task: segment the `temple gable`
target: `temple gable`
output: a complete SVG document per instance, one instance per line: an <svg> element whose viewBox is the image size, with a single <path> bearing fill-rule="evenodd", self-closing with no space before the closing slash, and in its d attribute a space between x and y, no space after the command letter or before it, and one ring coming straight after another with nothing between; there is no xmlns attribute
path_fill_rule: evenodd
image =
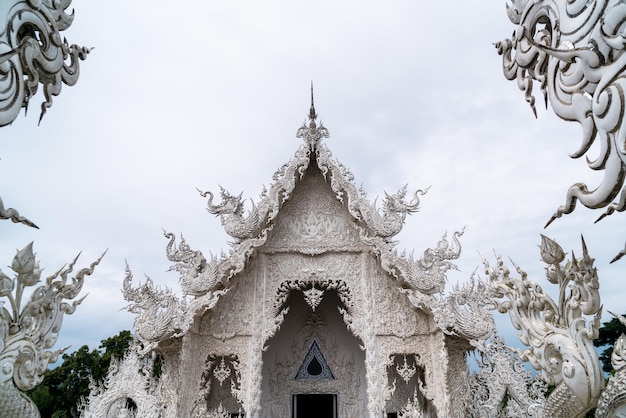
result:
<svg viewBox="0 0 626 418"><path fill-rule="evenodd" d="M285 203L275 221L266 243L263 247L263 252L281 252L290 251L313 255L331 251L355 251L362 250L364 246L359 238L355 222L347 210L337 198L335 194L325 180L317 166L311 165L304 174L302 180L298 182L289 200Z"/></svg>
<svg viewBox="0 0 626 418"><path fill-rule="evenodd" d="M329 137L327 129L316 121L317 115L312 104L309 119L296 133L304 141L291 160L274 174L272 183L248 209L241 195L233 195L222 188L219 199L210 192L203 192L209 212L218 216L226 232L234 239L228 252L208 257L168 232L167 256L181 276L182 298L167 289L155 288L150 281L133 289L130 269L124 283L124 293L137 317L134 330L143 347L140 354L159 353L163 364L162 390L167 394L166 416L244 416L256 418L299 417L314 407L320 418L339 418L393 416L408 404L421 410L424 417L451 416L460 407L450 393L464 389L450 376L469 373L463 355L472 345L458 330L477 330L469 324L455 322L468 316L440 296L446 279L445 274L461 251L455 232L450 243L445 236L434 249L427 249L420 258L396 250L393 238L403 227L406 215L418 211L420 191L408 195L406 186L393 194L386 194L379 207L354 185L351 172L333 158L322 140Z"/></svg>

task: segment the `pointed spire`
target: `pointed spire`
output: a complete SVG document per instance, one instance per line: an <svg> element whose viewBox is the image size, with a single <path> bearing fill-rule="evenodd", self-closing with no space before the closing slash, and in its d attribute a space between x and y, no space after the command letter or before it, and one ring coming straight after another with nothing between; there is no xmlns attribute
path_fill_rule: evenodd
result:
<svg viewBox="0 0 626 418"><path fill-rule="evenodd" d="M308 115L309 123L307 127L306 121L298 130L296 136L298 138L302 138L309 146L311 150L316 148L322 138L328 138L329 136L328 130L320 123L319 128L316 123L317 115L314 105L313 84L311 80L311 107Z"/></svg>
<svg viewBox="0 0 626 418"><path fill-rule="evenodd" d="M313 86L313 82L311 80L311 105L309 115L309 119L313 122L317 117L317 115L315 111L314 102Z"/></svg>

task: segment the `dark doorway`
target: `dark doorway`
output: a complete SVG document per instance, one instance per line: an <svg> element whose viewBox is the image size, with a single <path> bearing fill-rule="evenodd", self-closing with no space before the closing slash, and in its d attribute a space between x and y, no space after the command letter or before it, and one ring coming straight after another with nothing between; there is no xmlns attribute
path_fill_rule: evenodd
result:
<svg viewBox="0 0 626 418"><path fill-rule="evenodd" d="M337 418L337 395L333 394L299 394L293 396L292 418Z"/></svg>

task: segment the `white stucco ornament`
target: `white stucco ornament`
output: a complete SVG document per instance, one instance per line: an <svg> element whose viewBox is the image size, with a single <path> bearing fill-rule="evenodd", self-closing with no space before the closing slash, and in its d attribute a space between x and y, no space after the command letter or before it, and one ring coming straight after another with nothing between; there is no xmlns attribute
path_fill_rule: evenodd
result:
<svg viewBox="0 0 626 418"><path fill-rule="evenodd" d="M63 84L71 86L77 83L79 75L79 61L85 59L90 49L69 44L60 33L69 28L74 18L73 11L70 15L66 11L72 0L3 0L0 4L0 126L8 125L14 120L21 109L27 109L31 99L42 85L45 101L41 104L40 122L48 108L52 107L53 97L59 95Z"/></svg>
<svg viewBox="0 0 626 418"><path fill-rule="evenodd" d="M0 386L1 398L6 401L6 395L13 385L23 391L30 390L42 381L44 373L50 363L54 363L66 348L50 351L57 341L65 314L72 314L84 298L75 299L81 291L85 276L91 275L102 257L93 262L88 268L81 269L72 277L77 256L71 263L44 279L43 284L37 286L41 281L41 270L31 243L16 253L10 267L14 271L13 279L0 270ZM23 296L29 291L31 297L23 304ZM1 405L3 409L11 405Z"/></svg>
<svg viewBox="0 0 626 418"><path fill-rule="evenodd" d="M515 80L536 116L534 90L534 82L538 83L545 100L559 117L567 121L577 121L582 126L582 139L580 147L569 156L577 158L587 154L593 144L598 144L600 151L598 155L588 155L588 166L594 170L604 170L604 177L599 185L591 191L584 183L573 184L567 192L565 203L557 209L548 224L565 214L572 213L578 201L592 209L607 208L602 217L626 209L626 190L623 185L626 172L626 121L624 117L626 79L625 75L626 57L626 3L620 0L513 0L506 5L509 19L517 26L512 37L496 44L497 52L502 55L504 75L510 80Z"/></svg>
<svg viewBox="0 0 626 418"><path fill-rule="evenodd" d="M546 265L546 277L552 283L558 285L559 297L557 301L548 296L538 284L530 280L522 269L514 264L518 277L512 277L500 256L493 268L485 259L485 274L489 277L494 299L500 312L509 314L513 326L517 329L520 341L529 348L518 352L523 361L528 361L537 370L541 372L541 377L547 384L557 386L546 400L543 417L557 417L570 418L583 417L587 411L596 405L604 385L604 375L592 341L598 337L601 309L597 272L583 240L583 254L581 258L572 257L566 264L561 264L565 257L563 250L555 241L542 235L541 256Z"/></svg>

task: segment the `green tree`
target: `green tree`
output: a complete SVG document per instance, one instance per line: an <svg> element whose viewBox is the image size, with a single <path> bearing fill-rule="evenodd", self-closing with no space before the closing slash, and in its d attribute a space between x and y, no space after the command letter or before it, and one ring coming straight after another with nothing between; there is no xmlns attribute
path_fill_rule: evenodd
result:
<svg viewBox="0 0 626 418"><path fill-rule="evenodd" d="M84 345L71 354L64 354L62 364L56 368L47 370L42 383L32 390L29 395L40 411L42 418L52 417L57 418L69 418L78 416L77 406L81 399L88 396L90 377L96 381L101 381L106 377L112 358L122 358L133 339L130 331L122 331L116 336L102 340L98 350L90 350L88 346Z"/></svg>
<svg viewBox="0 0 626 418"><path fill-rule="evenodd" d="M614 372L611 363L611 356L613 352L613 346L622 333L626 333L626 327L617 318L613 318L609 321L603 323L599 330L599 337L594 342L594 346L599 347L606 347L599 356L605 372Z"/></svg>

